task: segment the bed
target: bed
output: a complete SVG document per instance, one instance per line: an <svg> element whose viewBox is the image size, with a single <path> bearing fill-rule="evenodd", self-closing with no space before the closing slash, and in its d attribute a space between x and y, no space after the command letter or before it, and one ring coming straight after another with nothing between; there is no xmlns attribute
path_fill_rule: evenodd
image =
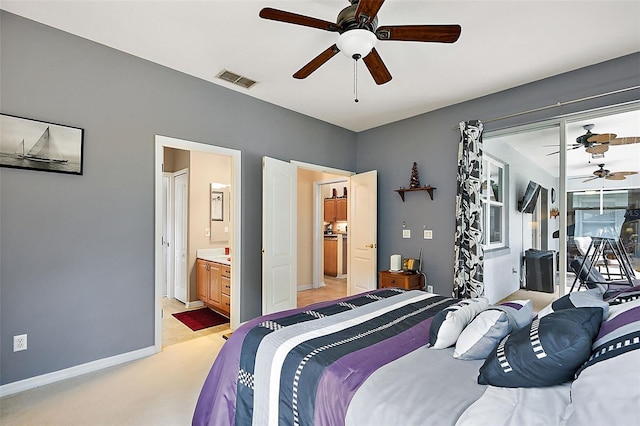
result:
<svg viewBox="0 0 640 426"><path fill-rule="evenodd" d="M367 293L257 318L244 324L231 335L217 357L204 383L193 416L193 425L449 425L596 424L598 419L606 419L607 424L631 424L640 401L639 342L631 343L614 355L612 351L594 361L589 356L603 344L609 345L610 332L599 334L611 315L619 319L613 327L616 340L620 338L620 318L624 316L623 335L634 334L640 340L640 300L632 298L609 309L609 303L596 294L590 297L569 297L534 318L525 300L499 306L488 305L486 299L465 301L415 290L380 289ZM534 324L539 342L547 352L543 358L529 359L529 353L519 353L517 336L530 340ZM614 379L617 397L612 402L607 384ZM568 354L573 359L568 367L557 359ZM507 358L511 374L504 373L505 351ZM559 362L564 370L556 374L553 369ZM620 370L620 362L628 368L624 375ZM577 350L575 341L584 341ZM581 369L581 375L574 380L576 372Z"/></svg>

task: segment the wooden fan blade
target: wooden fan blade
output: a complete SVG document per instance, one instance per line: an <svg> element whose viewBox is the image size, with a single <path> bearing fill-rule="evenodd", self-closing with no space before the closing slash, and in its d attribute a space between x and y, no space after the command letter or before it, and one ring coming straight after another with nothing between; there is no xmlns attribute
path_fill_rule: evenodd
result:
<svg viewBox="0 0 640 426"><path fill-rule="evenodd" d="M458 40L461 33L461 25L405 25L403 26L387 26L379 27L376 31L376 35L379 40L414 41L423 42L430 42L453 43Z"/></svg>
<svg viewBox="0 0 640 426"><path fill-rule="evenodd" d="M555 155L553 154L558 154L559 152L560 151L556 151L548 154L546 154L546 156Z"/></svg>
<svg viewBox="0 0 640 426"><path fill-rule="evenodd" d="M309 62L293 75L294 78L299 79L303 79L307 77L339 52L338 47L334 44L320 54Z"/></svg>
<svg viewBox="0 0 640 426"><path fill-rule="evenodd" d="M603 134L598 134L591 136L587 139L588 142L595 143L608 143L612 140L616 138L616 134L609 133L605 133Z"/></svg>
<svg viewBox="0 0 640 426"><path fill-rule="evenodd" d="M625 175L624 175L617 173L612 173L606 176L605 175L605 179L610 180L624 180L626 179Z"/></svg>
<svg viewBox="0 0 640 426"><path fill-rule="evenodd" d="M361 23L363 22L367 24L371 23L374 19L385 0L360 0L357 7L355 15L356 20Z"/></svg>
<svg viewBox="0 0 640 426"><path fill-rule="evenodd" d="M634 171L620 171L616 172L612 172L609 176L614 175L626 176L638 174L638 172Z"/></svg>
<svg viewBox="0 0 640 426"><path fill-rule="evenodd" d="M583 183L591 181L600 178L597 176L595 177L594 177L584 180Z"/></svg>
<svg viewBox="0 0 640 426"><path fill-rule="evenodd" d="M607 144L602 144L598 145L595 145L591 147L586 148L585 151L591 154L602 154L606 152L609 148Z"/></svg>
<svg viewBox="0 0 640 426"><path fill-rule="evenodd" d="M340 33L344 30L335 23L293 13L271 8L263 8L258 15L262 18L282 22L320 29L327 31L338 32Z"/></svg>
<svg viewBox="0 0 640 426"><path fill-rule="evenodd" d="M371 52L367 56L363 58L363 60L374 80L378 85L384 84L388 82L393 78L378 53L374 47Z"/></svg>
<svg viewBox="0 0 640 426"><path fill-rule="evenodd" d="M626 137L616 138L610 141L609 144L612 145L624 145L629 144L640 143L640 136L635 136L637 137Z"/></svg>

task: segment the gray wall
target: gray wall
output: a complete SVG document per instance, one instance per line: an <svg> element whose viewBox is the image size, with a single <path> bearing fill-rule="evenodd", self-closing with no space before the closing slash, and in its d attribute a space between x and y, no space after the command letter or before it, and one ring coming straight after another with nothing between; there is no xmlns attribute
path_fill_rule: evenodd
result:
<svg viewBox="0 0 640 426"><path fill-rule="evenodd" d="M389 268L389 255L397 253L409 258L417 256L421 247L424 251L424 262L428 283L433 285L436 292L450 295L453 281L453 244L455 221L454 213L455 207L457 152L460 133L454 129L460 121L477 119L487 120L523 111L639 85L640 81L640 53L631 55L494 94L363 132L358 134L357 171L377 169L379 173L378 196L378 257L379 269ZM560 115L640 99L640 89L625 93L486 124L485 132L533 122ZM407 193L403 202L394 190L402 186L408 187L413 160L417 162L421 183L436 187L432 202L424 192ZM403 220L412 232L412 239L402 239ZM424 227L433 230L433 239L425 241L422 237Z"/></svg>
<svg viewBox="0 0 640 426"><path fill-rule="evenodd" d="M0 15L1 113L85 128L84 175L80 176L1 168L0 173L0 384L4 384L154 345L154 135L158 134L242 150L243 228L241 319L248 320L261 312L261 157L265 155L285 160L293 159L354 171L356 146L354 133L261 101L2 11ZM12 335L28 333L28 351L12 353Z"/></svg>

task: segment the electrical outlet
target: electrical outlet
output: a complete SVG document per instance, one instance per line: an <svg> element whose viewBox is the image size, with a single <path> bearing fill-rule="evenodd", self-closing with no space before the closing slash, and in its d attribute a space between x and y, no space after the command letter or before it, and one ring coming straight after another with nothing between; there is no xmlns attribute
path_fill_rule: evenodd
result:
<svg viewBox="0 0 640 426"><path fill-rule="evenodd" d="M407 229L404 229L403 232L402 237L405 238L411 238L411 231Z"/></svg>
<svg viewBox="0 0 640 426"><path fill-rule="evenodd" d="M433 293L433 286L431 285L427 285L427 292L432 293Z"/></svg>
<svg viewBox="0 0 640 426"><path fill-rule="evenodd" d="M431 230L427 230L425 229L423 233L423 238L426 239L432 239L433 237L433 231Z"/></svg>
<svg viewBox="0 0 640 426"><path fill-rule="evenodd" d="M27 334L23 334L21 335L17 335L13 337L13 351L15 352L20 351L27 350Z"/></svg>

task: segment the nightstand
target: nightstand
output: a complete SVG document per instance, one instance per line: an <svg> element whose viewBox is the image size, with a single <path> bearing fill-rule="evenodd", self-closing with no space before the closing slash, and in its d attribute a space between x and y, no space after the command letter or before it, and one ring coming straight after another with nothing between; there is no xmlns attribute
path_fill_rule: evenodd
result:
<svg viewBox="0 0 640 426"><path fill-rule="evenodd" d="M409 290L422 290L424 285L424 276L421 274L411 273L402 271L396 272L386 270L379 272L379 288L397 287Z"/></svg>

